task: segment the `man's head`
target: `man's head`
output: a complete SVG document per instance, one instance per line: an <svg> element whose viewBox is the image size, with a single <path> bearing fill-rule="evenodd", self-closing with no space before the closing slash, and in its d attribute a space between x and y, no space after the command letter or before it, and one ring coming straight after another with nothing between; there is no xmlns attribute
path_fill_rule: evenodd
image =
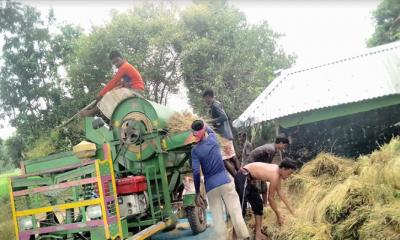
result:
<svg viewBox="0 0 400 240"><path fill-rule="evenodd" d="M276 137L275 141L275 145L277 150L283 150L287 148L289 144L289 139L283 136L280 136Z"/></svg>
<svg viewBox="0 0 400 240"><path fill-rule="evenodd" d="M110 52L109 59L111 60L112 64L116 66L117 67L118 67L122 64L124 60L122 55L119 51L115 50L114 50Z"/></svg>
<svg viewBox="0 0 400 240"><path fill-rule="evenodd" d="M203 97L203 98L206 104L210 106L214 100L214 94L213 90L209 89L205 91L204 90Z"/></svg>
<svg viewBox="0 0 400 240"><path fill-rule="evenodd" d="M282 179L287 179L297 168L293 161L289 158L284 158L282 162L280 163L279 168L279 173Z"/></svg>
<svg viewBox="0 0 400 240"><path fill-rule="evenodd" d="M204 137L205 136L205 132L206 128L204 122L201 120L196 120L192 123L191 127L193 132L192 133L196 140L196 143L201 141Z"/></svg>

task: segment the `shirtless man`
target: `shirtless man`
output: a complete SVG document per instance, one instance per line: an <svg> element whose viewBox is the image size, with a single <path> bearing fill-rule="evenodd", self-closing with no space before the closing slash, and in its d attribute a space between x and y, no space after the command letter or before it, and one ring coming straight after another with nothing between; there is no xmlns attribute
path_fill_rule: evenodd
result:
<svg viewBox="0 0 400 240"><path fill-rule="evenodd" d="M251 151L247 159L246 160L247 163L257 162L272 163L274 157L276 153L277 152L285 150L289 145L289 139L285 137L280 136L276 137L276 138L274 143L268 143L260 146ZM262 181L258 181L260 182L255 183L260 192L262 194L265 207L267 203L267 186L266 182Z"/></svg>
<svg viewBox="0 0 400 240"><path fill-rule="evenodd" d="M275 194L277 194L293 215L293 210L289 203L289 202L281 190L281 181L287 178L296 170L296 166L289 158L285 158L279 165L259 162L250 163L241 168L240 169L235 177L235 185L240 199L243 217L244 215L245 217L247 202L249 202L255 215L256 229L255 227L256 240L264 240L269 238L261 232L263 209L263 201L256 187L252 182L259 180L261 181L270 182L268 201L276 215L278 224L283 225L283 218L277 207L275 200Z"/></svg>

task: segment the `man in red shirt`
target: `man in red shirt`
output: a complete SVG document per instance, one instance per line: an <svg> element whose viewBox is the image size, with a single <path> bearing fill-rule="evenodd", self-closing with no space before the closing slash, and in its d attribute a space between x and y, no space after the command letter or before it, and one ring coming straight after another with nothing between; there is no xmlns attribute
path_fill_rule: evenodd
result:
<svg viewBox="0 0 400 240"><path fill-rule="evenodd" d="M107 84L99 93L96 98L96 100L98 103L105 94L113 89L122 87L127 88L134 90L137 94L143 95L144 91L144 82L138 70L128 63L126 59L124 59L122 55L119 51L114 50L110 53L109 57L113 65L115 65L118 69L118 70L112 79ZM80 112L79 116L83 117L88 116L93 116L99 113L99 109L96 105L91 108Z"/></svg>
<svg viewBox="0 0 400 240"><path fill-rule="evenodd" d="M138 93L143 95L144 87L144 82L138 70L128 63L126 59L124 59L119 51L114 50L110 53L109 57L113 65L114 65L119 69L114 76L100 92L98 95L97 100L101 99L107 92L115 88L119 87L123 87L132 89Z"/></svg>

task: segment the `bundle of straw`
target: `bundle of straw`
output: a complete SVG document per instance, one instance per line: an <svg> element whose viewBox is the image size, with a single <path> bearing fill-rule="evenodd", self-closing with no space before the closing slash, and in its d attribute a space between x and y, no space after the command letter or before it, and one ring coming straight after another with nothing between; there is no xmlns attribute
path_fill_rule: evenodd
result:
<svg viewBox="0 0 400 240"><path fill-rule="evenodd" d="M177 112L173 114L170 118L168 122L168 129L169 133L178 133L190 130L191 129L191 125L195 120L200 119L195 115L193 114L188 111L185 111L181 113Z"/></svg>
<svg viewBox="0 0 400 240"><path fill-rule="evenodd" d="M168 131L170 134L179 133L187 131L191 129L191 124L196 120L201 119L206 122L207 121L203 118L197 116L188 111L185 111L181 113L178 112L173 114L170 118L168 122ZM220 146L224 146L230 140L223 138L220 134L216 133L216 136Z"/></svg>
<svg viewBox="0 0 400 240"><path fill-rule="evenodd" d="M300 175L315 178L319 181L323 181L325 183L331 183L337 181L341 181L351 175L354 171L354 161L352 160L341 158L330 154L324 153L320 153L314 160L309 162L303 166L300 172Z"/></svg>
<svg viewBox="0 0 400 240"><path fill-rule="evenodd" d="M296 216L291 216L285 209L281 209L285 216L285 224L281 227L277 226L275 215L268 207L264 219L266 230L273 239L296 239L313 239L317 240L332 239L359 239L363 240L377 239L396 240L400 238L400 141L397 137L379 150L355 160L344 159L324 153L319 155L315 159L304 165L302 169L284 184L284 190L290 198L295 210Z"/></svg>

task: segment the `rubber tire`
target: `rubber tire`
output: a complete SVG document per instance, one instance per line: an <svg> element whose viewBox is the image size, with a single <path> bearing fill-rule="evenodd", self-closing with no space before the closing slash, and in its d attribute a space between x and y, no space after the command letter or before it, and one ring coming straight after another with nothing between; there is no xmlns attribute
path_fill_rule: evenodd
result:
<svg viewBox="0 0 400 240"><path fill-rule="evenodd" d="M185 209L186 215L192 231L194 235L205 231L207 227L207 216L206 211L202 209L199 207L186 207ZM203 221L200 220L200 218L199 214L203 213Z"/></svg>

